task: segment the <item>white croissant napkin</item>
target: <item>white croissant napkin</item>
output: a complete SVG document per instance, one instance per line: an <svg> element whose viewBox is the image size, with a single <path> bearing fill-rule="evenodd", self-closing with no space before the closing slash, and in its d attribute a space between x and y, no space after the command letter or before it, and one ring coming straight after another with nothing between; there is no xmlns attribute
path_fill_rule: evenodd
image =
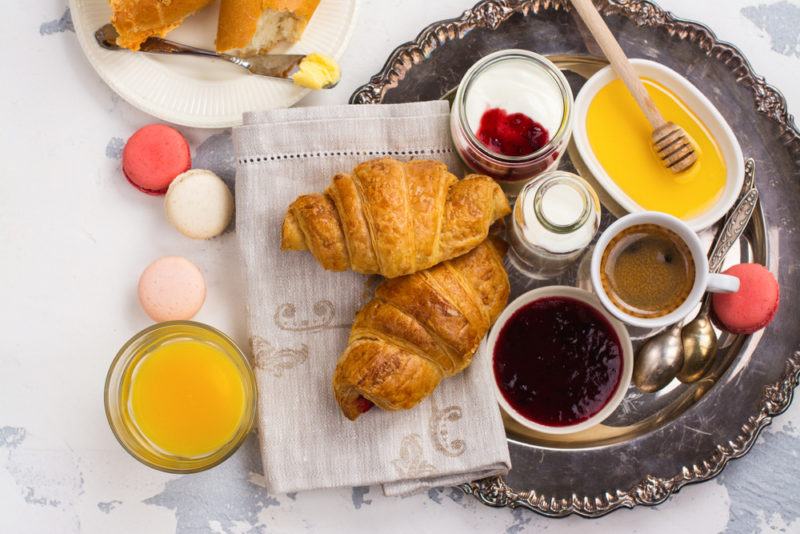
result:
<svg viewBox="0 0 800 534"><path fill-rule="evenodd" d="M323 191L337 172L347 172L366 159L388 155L399 159L428 158L443 160L457 176L462 172L450 142L446 101L393 105L294 108L246 114L243 126L233 129L237 163L236 192L236 230L247 283L248 320L259 391L259 434L268 491L279 493L330 487L382 484L386 494L407 494L433 487L452 485L509 471L510 460L503 426L495 399L487 355L480 351L467 371L443 381L432 396L410 411L388 412L375 408L352 423L341 414L332 392L332 375L338 356L345 347L355 312L369 299L378 277L324 271L308 252L281 252L279 248L281 223L287 207L299 194Z"/></svg>

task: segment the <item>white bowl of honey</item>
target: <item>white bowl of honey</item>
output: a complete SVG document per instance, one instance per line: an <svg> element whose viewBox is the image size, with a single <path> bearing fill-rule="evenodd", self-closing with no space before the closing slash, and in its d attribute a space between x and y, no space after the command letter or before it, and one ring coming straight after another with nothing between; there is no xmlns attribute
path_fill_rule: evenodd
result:
<svg viewBox="0 0 800 534"><path fill-rule="evenodd" d="M662 64L642 59L632 59L633 64L647 89L665 119L683 127L694 141L699 160L689 169L676 174L666 168L652 146L650 125L621 80L617 78L610 66L600 70L585 83L575 102L576 120L573 137L582 161L598 183L621 208L628 212L655 211L667 213L681 219L696 232L712 225L730 209L738 196L744 179L744 165L741 147L727 122L707 97L684 77Z"/></svg>

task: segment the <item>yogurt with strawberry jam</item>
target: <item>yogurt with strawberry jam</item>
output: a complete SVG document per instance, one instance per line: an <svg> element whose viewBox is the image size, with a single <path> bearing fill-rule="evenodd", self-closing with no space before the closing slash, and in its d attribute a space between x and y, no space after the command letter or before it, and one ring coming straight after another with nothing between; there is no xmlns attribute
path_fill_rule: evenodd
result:
<svg viewBox="0 0 800 534"><path fill-rule="evenodd" d="M463 78L456 95L451 112L451 133L458 153L467 165L477 172L491 176L498 181L507 193L514 195L532 178L556 166L564 152L572 131L573 115L573 98L571 89L560 70L543 56L524 50L503 50L485 57L472 66Z"/></svg>

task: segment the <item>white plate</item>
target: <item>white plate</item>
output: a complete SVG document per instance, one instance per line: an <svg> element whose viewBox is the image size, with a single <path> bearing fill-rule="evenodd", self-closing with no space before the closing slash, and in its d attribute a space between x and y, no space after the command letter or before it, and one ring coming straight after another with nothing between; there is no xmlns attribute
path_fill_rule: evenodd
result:
<svg viewBox="0 0 800 534"><path fill-rule="evenodd" d="M716 203L703 213L684 222L697 232L709 227L725 215L732 206L739 194L744 180L744 162L741 148L736 137L728 124L713 104L688 80L673 70L659 63L642 59L630 60L639 74L652 79L667 87L685 103L705 125L718 143L726 164L727 171L725 188ZM602 69L589 78L580 91L575 101L576 117L573 138L581 158L597 181L622 208L631 213L646 211L638 204L617 185L605 171L591 148L585 126L588 108L598 91L617 77L609 66Z"/></svg>
<svg viewBox="0 0 800 534"><path fill-rule="evenodd" d="M132 105L163 120L182 125L205 128L227 127L241 124L243 112L292 106L310 91L287 82L251 75L239 67L216 59L146 54L102 49L94 40L94 31L110 20L111 12L107 0L69 0L75 31L86 56L100 77L118 94ZM291 47L272 50L276 52L300 53L321 52L339 59L349 40L355 21L358 0L321 0L300 41ZM218 1L212 4L186 20L183 25L169 34L168 39L214 50L218 12Z"/></svg>

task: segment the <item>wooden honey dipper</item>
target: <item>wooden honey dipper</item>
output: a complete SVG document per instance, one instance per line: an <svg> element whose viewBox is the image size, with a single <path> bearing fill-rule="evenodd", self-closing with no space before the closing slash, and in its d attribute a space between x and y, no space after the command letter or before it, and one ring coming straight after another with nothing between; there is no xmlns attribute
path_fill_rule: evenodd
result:
<svg viewBox="0 0 800 534"><path fill-rule="evenodd" d="M572 0L573 5L606 56L615 72L623 81L653 128L652 143L663 164L674 173L679 173L691 167L698 160L693 142L687 133L679 126L664 119L642 83L634 68L591 0Z"/></svg>

